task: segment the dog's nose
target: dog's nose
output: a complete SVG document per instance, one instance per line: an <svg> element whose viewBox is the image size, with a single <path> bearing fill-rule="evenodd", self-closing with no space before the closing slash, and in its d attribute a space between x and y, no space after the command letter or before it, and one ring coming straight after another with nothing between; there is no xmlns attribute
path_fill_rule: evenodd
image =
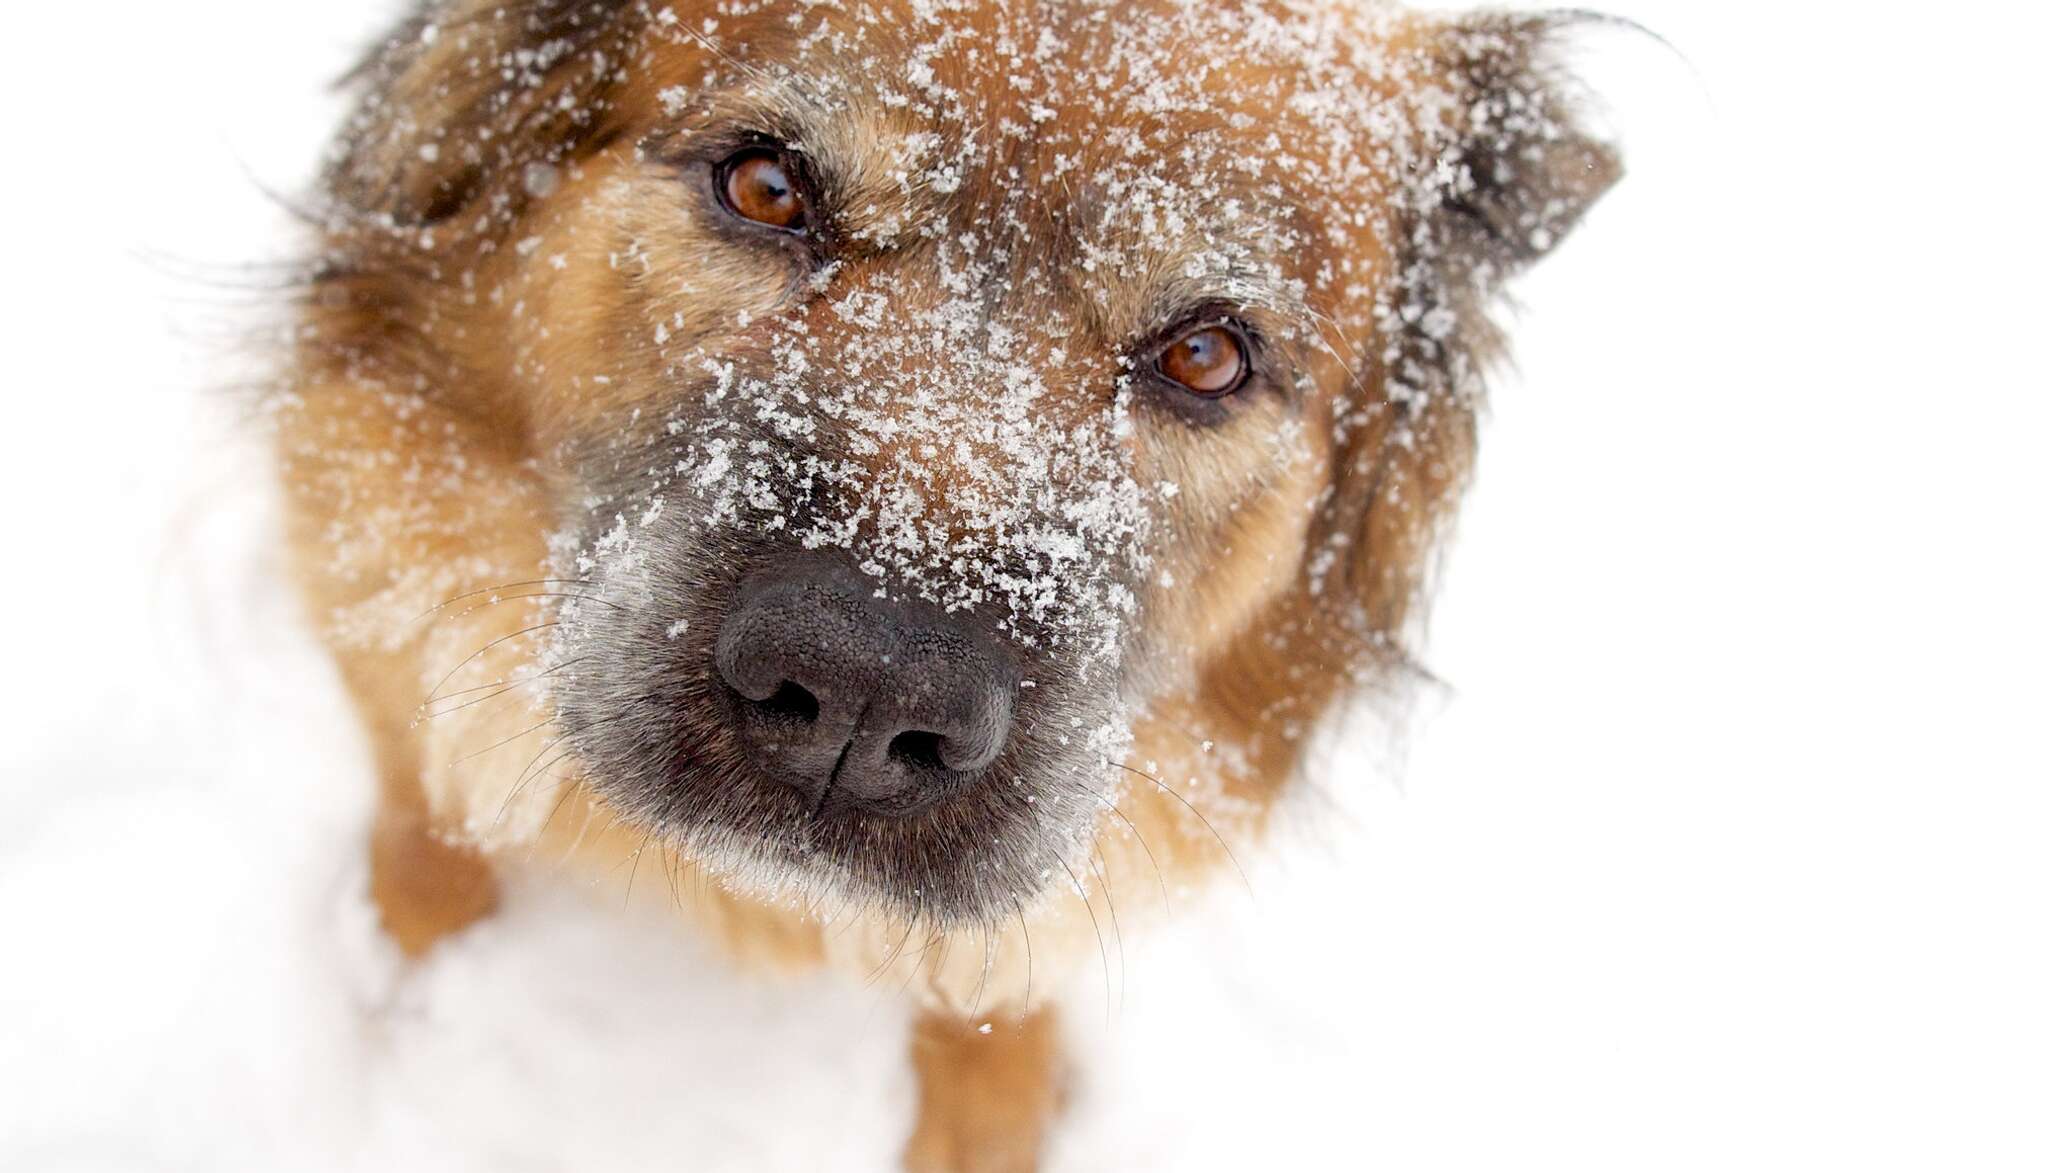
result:
<svg viewBox="0 0 2072 1173"><path fill-rule="evenodd" d="M839 563L813 562L744 588L721 628L715 651L719 678L742 699L742 732L771 774L797 790L815 807L846 805L881 814L912 815L957 791L1000 755L1008 738L1015 695L1015 663L996 640L961 629L937 608L878 599L876 586Z"/></svg>

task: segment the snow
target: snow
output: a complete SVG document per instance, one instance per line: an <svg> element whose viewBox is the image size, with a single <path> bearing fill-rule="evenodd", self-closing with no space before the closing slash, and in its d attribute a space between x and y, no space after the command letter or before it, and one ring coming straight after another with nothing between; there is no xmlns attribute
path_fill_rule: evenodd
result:
<svg viewBox="0 0 2072 1173"><path fill-rule="evenodd" d="M1079 1080L1056 1168L2063 1169L2072 1036L2067 711L2063 439L2072 425L2055 338L2063 242L1997 210L1973 159L2020 160L2047 193L2061 165L2034 152L2057 16L1975 7L1962 24L1662 2L1619 6L1660 26L1702 66L1712 110L1662 61L1635 67L1653 100L1626 103L1631 176L1569 248L1526 282L1517 379L1503 381L1427 657L1451 687L1392 786L1373 784L1374 735L1362 729L1271 847L1238 847L1253 887L1176 924L1130 923L1114 988L1090 971L1071 1011ZM68 95L72 117L28 120L17 154L66 164L19 176L3 198L19 238L9 427L0 430L0 489L16 559L0 592L10 631L0 859L0 1166L12 1169L886 1168L912 1104L897 997L820 978L777 983L732 974L670 918L599 884L529 884L492 920L414 970L387 952L358 893L366 770L336 686L273 582L255 466L193 389L237 376L202 346L249 301L162 259L265 256L281 225L242 168L291 189L329 112L313 91L374 16L250 2L126 6L106 52L125 85L81 85L63 54L32 55L4 82L17 110ZM29 43L76 44L111 13L36 6L20 18ZM1884 56L1844 48L1886 19Z"/></svg>

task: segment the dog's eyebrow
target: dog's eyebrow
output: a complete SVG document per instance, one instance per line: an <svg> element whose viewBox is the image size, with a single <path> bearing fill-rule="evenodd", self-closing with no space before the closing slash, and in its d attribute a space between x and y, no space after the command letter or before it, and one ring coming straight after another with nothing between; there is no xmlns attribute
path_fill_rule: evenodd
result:
<svg viewBox="0 0 2072 1173"><path fill-rule="evenodd" d="M1175 271L1161 279L1147 302L1145 316L1160 322L1172 320L1205 305L1221 305L1275 319L1306 320L1312 312L1303 295L1305 284L1245 249L1226 250L1211 246L1193 255L1175 259Z"/></svg>
<svg viewBox="0 0 2072 1173"><path fill-rule="evenodd" d="M1153 228L1139 228L1145 217L1117 203L1113 188L1081 190L1061 209L1059 228L1076 243L1078 267L1107 295L1097 298L1100 329L1114 337L1162 329L1206 306L1221 306L1281 324L1316 319L1307 299L1309 281L1299 272L1319 229L1305 210L1279 208L1266 201L1244 201L1255 206L1243 207L1232 201L1233 191L1189 191L1180 196L1194 208L1153 207Z"/></svg>
<svg viewBox="0 0 2072 1173"><path fill-rule="evenodd" d="M1316 312L1307 300L1308 282L1282 265L1285 255L1254 243L1202 235L1154 249L1142 249L1097 280L1111 291L1101 308L1103 330L1112 336L1127 337L1160 331L1209 309L1220 309L1257 320L1260 325L1274 328L1315 322Z"/></svg>

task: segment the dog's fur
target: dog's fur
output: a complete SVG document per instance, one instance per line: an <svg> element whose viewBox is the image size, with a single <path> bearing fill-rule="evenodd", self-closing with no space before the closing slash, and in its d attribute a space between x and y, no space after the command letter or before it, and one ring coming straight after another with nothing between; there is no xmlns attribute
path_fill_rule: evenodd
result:
<svg viewBox="0 0 2072 1173"><path fill-rule="evenodd" d="M1578 129L1553 42L1571 17L1418 17L1359 0L952 1L436 0L386 38L352 80L362 95L329 167L319 261L300 312L292 386L272 402L295 566L375 746L382 796L371 852L373 893L392 935L413 955L494 908L493 860L575 858L622 884L661 883L744 956L781 964L840 963L915 991L922 1114L907 1156L914 1168L1029 1168L1058 1098L1046 992L1116 931L1117 913L1227 872L1229 844L1261 828L1329 714L1394 671L1439 536L1470 467L1481 374L1498 344L1485 310L1508 277L1552 247L1617 174L1611 151ZM1025 677L1007 750L971 791L913 818L822 819L756 774L712 681L715 632L739 585L807 546L838 551L886 595L970 619L1013 654ZM809 232L782 237L732 219L714 192L713 166L747 142L791 152L811 177ZM1228 321L1252 346L1254 375L1241 393L1211 402L1159 381L1144 359L1177 328Z"/></svg>

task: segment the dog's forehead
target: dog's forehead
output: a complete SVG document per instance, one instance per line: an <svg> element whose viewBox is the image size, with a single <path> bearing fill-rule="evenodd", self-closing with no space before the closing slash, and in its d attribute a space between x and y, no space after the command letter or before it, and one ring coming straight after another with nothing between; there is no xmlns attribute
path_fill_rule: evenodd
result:
<svg viewBox="0 0 2072 1173"><path fill-rule="evenodd" d="M1171 185L1199 198L1244 197L1264 186L1383 178L1409 123L1390 95L1400 89L1408 34L1391 6L1245 0L1117 5L1018 0L964 7L915 2L830 9L814 0L799 0L816 24L803 36L761 47L773 60L736 63L761 81L796 87L825 115L867 110L911 129L897 141L856 144L921 153L986 174L992 184L1057 198L1133 180Z"/></svg>
<svg viewBox="0 0 2072 1173"><path fill-rule="evenodd" d="M850 182L852 230L889 244L902 232L976 239L981 252L1044 256L1089 275L1097 298L1124 325L1209 297L1297 313L1320 267L1380 263L1379 229L1417 112L1400 100L1407 35L1391 6L1245 0L1117 5L1029 0L963 5L914 0L843 6L781 0L750 18L713 20L683 38L703 77L734 86L741 106L774 111L787 136Z"/></svg>

